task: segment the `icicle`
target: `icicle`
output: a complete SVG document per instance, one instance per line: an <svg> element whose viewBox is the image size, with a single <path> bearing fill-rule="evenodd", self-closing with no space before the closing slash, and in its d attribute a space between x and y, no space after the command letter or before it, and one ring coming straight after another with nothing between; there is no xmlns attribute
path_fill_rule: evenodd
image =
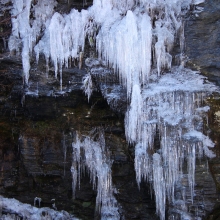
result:
<svg viewBox="0 0 220 220"><path fill-rule="evenodd" d="M88 103L89 101L89 100L92 94L93 90L93 85L92 78L91 74L87 74L83 79L83 84L82 89L83 89L85 94L86 94L88 98Z"/></svg>
<svg viewBox="0 0 220 220"><path fill-rule="evenodd" d="M35 16L34 22L30 21L31 0L22 0L18 1L16 0L12 0L13 5L12 14L12 34L9 40L9 47L10 51L16 50L18 53L18 48L22 47L22 51L21 56L22 54L23 73L24 83L28 85L30 66L30 57L37 38L40 35L41 31L47 22L47 19L52 16L53 8L56 4L55 0L43 1L39 1L34 7L34 18ZM39 57L39 54L37 54L37 61ZM31 22L31 27L30 25Z"/></svg>
<svg viewBox="0 0 220 220"><path fill-rule="evenodd" d="M157 213L160 217L161 220L164 220L165 218L165 205L166 195L165 190L166 190L164 177L163 176L163 169L161 165L161 158L159 154L155 153L153 156L153 182L155 195L156 199L156 203Z"/></svg>
<svg viewBox="0 0 220 220"><path fill-rule="evenodd" d="M81 167L85 164L89 172L91 180L93 187L97 189L96 206L96 211L102 215L102 219L107 219L118 220L119 216L117 202L113 195L113 191L114 189L112 185L111 168L111 162L107 155L108 155L107 149L105 147L105 143L103 131L99 131L97 133L92 132L92 137L86 136L82 142L77 134L76 141L72 144L73 148L73 164L71 168L72 175L73 179L73 192L75 192L75 188L77 183L80 179L80 177L77 178L77 172L79 177ZM83 150L83 156L81 152L81 149ZM92 140L96 137L96 141ZM82 162L82 157L85 159ZM95 184L97 179L97 185Z"/></svg>
<svg viewBox="0 0 220 220"><path fill-rule="evenodd" d="M194 73L188 70L186 75L177 71L161 77L157 84L151 83L141 92L139 87L134 86L131 99L131 104L130 108L126 114L125 124L127 140L132 143L137 143L135 147L135 163L136 179L139 186L142 178L150 181L153 176L154 188L158 213L161 219L165 218L165 212L166 200L169 203L175 203L175 191L178 184L182 177L184 158L188 158L188 168L187 172L190 189L190 193L193 201L195 180L194 176L195 172L196 149L200 158L203 153L209 157L214 157L214 153L210 150L214 145L210 139L201 133L202 126L194 122L200 118L202 122L201 116L208 110L204 107L197 108L201 100L194 101L203 97L201 95L206 89L208 93L216 89L210 84L199 84L204 80ZM156 133L157 126L160 137L160 148L159 153L152 156L149 149L153 149L154 140ZM164 186L159 185L159 181L154 178L159 175L160 172L160 177L163 181ZM161 200L164 194L165 201ZM184 202L180 207L185 207ZM188 81L189 77L192 80ZM164 191L161 191L163 186Z"/></svg>

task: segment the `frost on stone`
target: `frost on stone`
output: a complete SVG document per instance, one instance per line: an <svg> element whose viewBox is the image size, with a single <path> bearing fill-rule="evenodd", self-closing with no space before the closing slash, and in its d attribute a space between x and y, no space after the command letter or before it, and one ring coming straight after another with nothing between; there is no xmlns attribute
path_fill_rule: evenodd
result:
<svg viewBox="0 0 220 220"><path fill-rule="evenodd" d="M114 188L112 182L111 167L112 163L110 159L108 151L105 144L104 132L100 129L94 129L89 136L85 136L81 137L77 133L75 142L72 143L73 151L73 158L71 170L72 174L73 182L73 194L74 196L77 185L80 187L80 180L82 172L86 170L88 171L90 176L90 180L93 185L93 188L97 190L96 205L96 212L101 214L101 219L108 219L117 220L119 219L118 206L117 202L114 196Z"/></svg>
<svg viewBox="0 0 220 220"><path fill-rule="evenodd" d="M10 3L11 3L11 0L1 0L0 3L0 17L5 15L5 12L10 10L12 7Z"/></svg>

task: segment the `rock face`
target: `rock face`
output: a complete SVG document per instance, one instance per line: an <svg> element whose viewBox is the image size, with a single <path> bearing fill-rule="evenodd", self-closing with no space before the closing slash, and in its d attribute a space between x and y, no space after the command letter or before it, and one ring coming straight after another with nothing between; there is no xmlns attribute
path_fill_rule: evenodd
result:
<svg viewBox="0 0 220 220"><path fill-rule="evenodd" d="M219 14L220 9L220 5L218 0L208 0L199 6L203 7L202 12L192 14L185 22L185 52L188 59L187 65L188 65L192 68L199 70L209 78L209 80L214 81L220 86L220 61L219 63L220 57L220 12Z"/></svg>

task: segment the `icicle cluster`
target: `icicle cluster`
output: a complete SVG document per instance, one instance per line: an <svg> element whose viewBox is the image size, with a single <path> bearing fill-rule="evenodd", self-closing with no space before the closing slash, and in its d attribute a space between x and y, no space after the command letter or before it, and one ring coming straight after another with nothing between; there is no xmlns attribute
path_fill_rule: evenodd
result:
<svg viewBox="0 0 220 220"><path fill-rule="evenodd" d="M81 139L77 133L76 140L72 145L73 149L73 160L71 170L72 174L73 182L72 181L73 194L75 194L75 190L78 184L80 188L80 175L87 169L90 175L90 178L94 189L97 188L96 207L96 211L101 214L102 219L117 220L120 218L118 211L117 202L113 194L114 189L112 185L111 166L111 162L108 156L109 154L106 148L104 135L102 131L98 129L98 131L92 132L91 137L87 136L82 138Z"/></svg>
<svg viewBox="0 0 220 220"><path fill-rule="evenodd" d="M119 75L121 82L127 89L128 98L132 92L132 88L135 84L142 85L148 83L152 67L156 67L158 76L160 76L162 69L171 69L172 57L170 54L176 37L180 38L181 54L183 51L184 39L182 22L181 17L187 9L189 9L191 1L174 1L154 0L148 1L144 0L136 1L113 1L107 12L109 19L102 19L102 14L97 18L97 22L102 21L100 30L97 36L97 48L100 57L108 61ZM106 11L106 6L101 3L103 1L97 1L93 8Z"/></svg>
<svg viewBox="0 0 220 220"><path fill-rule="evenodd" d="M183 45L181 14L189 7L191 1L157 0L133 0L109 1L95 0L92 7L87 10L78 11L73 9L69 14L62 15L57 12L55 14L53 9L56 5L56 1L52 0L48 1L42 0L33 5L31 0L22 0L20 1L12 0L13 4L12 16L14 16L12 20L13 30L9 43L10 50L22 50L22 57L25 82L28 83L30 66L30 57L33 47L38 61L40 53L44 54L48 67L50 58L55 66L55 76L60 72L61 86L62 84L62 70L63 66L68 67L70 59L76 58L80 59L80 53L83 53L86 35L88 38L91 46L96 46L100 56L111 64L115 71L118 72L122 83L127 88L128 98L131 94L133 85L138 84L144 84L148 82L152 63L157 66L158 75L160 75L162 69L171 67L172 58L170 54L174 41L176 35L179 35L181 45ZM100 29L97 36L97 27L98 25ZM38 41L35 47L36 41Z"/></svg>
<svg viewBox="0 0 220 220"><path fill-rule="evenodd" d="M75 58L79 57L79 53L84 50L84 44L86 33L85 25L87 20L88 12L84 10L80 12L74 9L67 15L61 15L60 13L56 12L51 19L50 23L45 31L45 35L35 47L35 51L38 59L39 53L43 53L45 56L48 63L50 57L55 67L55 77L57 77L58 71L62 74L62 70L63 66L68 67L70 58Z"/></svg>
<svg viewBox="0 0 220 220"><path fill-rule="evenodd" d="M43 1L39 1L36 5L32 5L32 0L12 0L13 6L11 11L12 17L12 35L11 35L8 43L10 51L15 51L19 54L21 50L23 68L24 80L25 83L28 84L30 67L30 57L34 46L37 40L43 29L47 27L48 20L52 15L54 13L53 9L56 4L54 0ZM34 20L30 20L31 13L33 13Z"/></svg>
<svg viewBox="0 0 220 220"><path fill-rule="evenodd" d="M12 7L9 3L12 1L10 0L1 0L0 3L0 17L3 16L4 16L5 12L10 10Z"/></svg>
<svg viewBox="0 0 220 220"><path fill-rule="evenodd" d="M193 193L195 182L194 178L196 157L201 157L204 155L211 158L216 155L208 148L215 147L213 143L208 137L203 134L203 114L210 108L201 106L205 95L204 91L209 92L217 90L212 84L203 84L204 78L189 70L182 70L175 68L172 73L163 76L155 83L150 84L141 92L136 85L133 89L130 108L126 115L125 124L127 138L129 142L136 143L135 152L135 168L137 181L139 185L142 179L148 179L153 185L155 193L157 212L162 220L165 220L165 212L166 200L172 204L175 200L175 188L177 184L181 179L183 174L183 167L185 159L187 159L187 168L188 182L191 192L191 198L193 201ZM160 138L160 148L157 153L154 153L154 141L158 131Z"/></svg>

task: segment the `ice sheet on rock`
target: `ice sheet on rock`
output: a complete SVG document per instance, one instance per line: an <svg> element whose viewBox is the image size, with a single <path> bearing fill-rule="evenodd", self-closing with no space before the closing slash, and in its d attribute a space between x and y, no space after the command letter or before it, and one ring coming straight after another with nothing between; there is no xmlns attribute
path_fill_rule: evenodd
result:
<svg viewBox="0 0 220 220"><path fill-rule="evenodd" d="M64 219L77 220L77 218L76 218L65 211L56 211L52 209L48 208L37 208L32 206L28 204L22 203L15 199L11 199L5 198L0 196L0 204L3 212L14 214L16 214L22 217L22 219L36 220L43 219L52 219L57 220Z"/></svg>
<svg viewBox="0 0 220 220"><path fill-rule="evenodd" d="M217 89L215 85L211 83L206 81L208 79L207 78L201 75L196 72L189 69L177 68L175 67L171 69L171 73L168 73L157 79L157 81L148 85L148 89L143 91L143 93L147 96L151 96L156 95L160 93L167 92L179 91L200 92L204 91L204 93L207 92L210 94L215 91Z"/></svg>
<svg viewBox="0 0 220 220"><path fill-rule="evenodd" d="M98 130L91 133L91 136L87 136L80 138L77 133L76 140L72 145L73 147L73 160L71 169L73 180L73 192L75 192L77 182L79 183L80 179L81 171L87 169L89 173L91 182L93 184L93 188L97 189L96 206L96 211L101 214L101 219L107 219L118 220L119 218L118 207L117 202L113 194L114 188L112 184L111 167L111 161L107 150L105 145L105 141L103 131Z"/></svg>

